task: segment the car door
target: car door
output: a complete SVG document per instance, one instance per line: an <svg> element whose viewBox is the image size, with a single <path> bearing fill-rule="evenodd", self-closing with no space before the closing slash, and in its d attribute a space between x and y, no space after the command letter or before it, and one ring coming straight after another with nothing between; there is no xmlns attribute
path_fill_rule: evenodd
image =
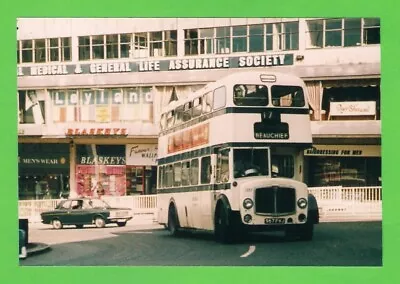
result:
<svg viewBox="0 0 400 284"><path fill-rule="evenodd" d="M89 220L89 216L87 203L85 203L85 200L79 199L77 200L73 200L71 203L70 209L69 209L67 217L67 223L70 224L84 224L91 223L91 220Z"/></svg>
<svg viewBox="0 0 400 284"><path fill-rule="evenodd" d="M57 214L54 215L53 218L58 218L64 225L67 221L68 219L69 209L70 211L71 202L70 200L66 200L61 204L60 205L57 209Z"/></svg>

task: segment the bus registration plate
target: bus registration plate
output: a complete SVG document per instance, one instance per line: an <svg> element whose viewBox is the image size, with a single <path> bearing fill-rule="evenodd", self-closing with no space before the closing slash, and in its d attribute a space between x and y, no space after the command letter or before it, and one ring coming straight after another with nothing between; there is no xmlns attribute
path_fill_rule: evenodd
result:
<svg viewBox="0 0 400 284"><path fill-rule="evenodd" d="M283 224L285 223L285 219L283 218L266 218L265 220L265 224Z"/></svg>

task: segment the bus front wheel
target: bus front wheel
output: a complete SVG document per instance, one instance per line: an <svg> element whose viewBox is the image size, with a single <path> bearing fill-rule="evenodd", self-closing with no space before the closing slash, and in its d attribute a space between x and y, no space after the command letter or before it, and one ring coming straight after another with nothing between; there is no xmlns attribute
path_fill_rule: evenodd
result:
<svg viewBox="0 0 400 284"><path fill-rule="evenodd" d="M216 241L217 241L221 243L230 243L232 240L232 235L231 228L229 220L229 214L228 209L224 208L226 207L222 205L218 207L215 218L215 232L214 230Z"/></svg>

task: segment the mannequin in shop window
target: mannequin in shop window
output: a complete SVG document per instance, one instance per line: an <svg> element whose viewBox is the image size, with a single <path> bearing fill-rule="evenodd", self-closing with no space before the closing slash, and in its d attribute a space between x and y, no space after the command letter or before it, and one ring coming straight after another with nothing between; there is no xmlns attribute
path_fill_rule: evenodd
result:
<svg viewBox="0 0 400 284"><path fill-rule="evenodd" d="M36 198L37 200L41 198L42 194L42 189L41 185L37 180L36 182L35 188L35 192Z"/></svg>
<svg viewBox="0 0 400 284"><path fill-rule="evenodd" d="M44 193L43 199L52 199L52 198L49 186L50 185L46 184L45 195Z"/></svg>
<svg viewBox="0 0 400 284"><path fill-rule="evenodd" d="M99 180L99 183L98 181L94 187L94 191L96 192L98 198L100 198L105 195L105 191L103 187L101 182Z"/></svg>

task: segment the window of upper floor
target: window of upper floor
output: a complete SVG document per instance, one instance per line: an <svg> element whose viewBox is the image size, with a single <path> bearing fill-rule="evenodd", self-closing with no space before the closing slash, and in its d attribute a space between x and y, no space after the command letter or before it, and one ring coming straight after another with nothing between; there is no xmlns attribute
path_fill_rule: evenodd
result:
<svg viewBox="0 0 400 284"><path fill-rule="evenodd" d="M17 41L17 64L24 63L39 63L60 62L71 61L71 37L64 37L62 38L53 38L39 39L21 40Z"/></svg>
<svg viewBox="0 0 400 284"><path fill-rule="evenodd" d="M170 31L147 32L137 33L131 33L104 35L80 36L78 41L79 43L79 60L111 59L128 58L143 58L167 56L177 56L177 30L172 30Z"/></svg>
<svg viewBox="0 0 400 284"><path fill-rule="evenodd" d="M188 29L184 31L185 51L185 55L218 54L224 54L246 52L280 51L289 50L297 50L299 47L299 25L297 20L292 22L276 23L248 25L195 29Z"/></svg>
<svg viewBox="0 0 400 284"><path fill-rule="evenodd" d="M380 44L380 18L340 18L338 19L329 19L307 20L306 43L306 47L309 48L343 47L357 46L361 46L375 44Z"/></svg>

